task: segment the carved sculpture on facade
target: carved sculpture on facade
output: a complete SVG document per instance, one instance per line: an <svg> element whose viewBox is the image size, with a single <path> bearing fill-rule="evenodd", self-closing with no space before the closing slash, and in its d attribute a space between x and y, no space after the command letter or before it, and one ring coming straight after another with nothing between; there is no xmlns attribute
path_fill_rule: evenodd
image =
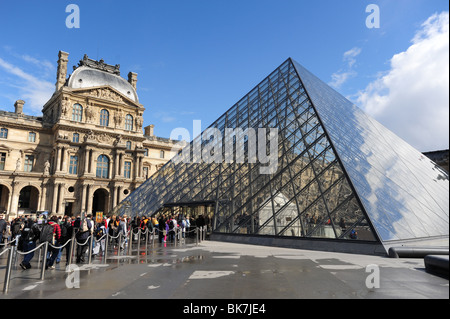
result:
<svg viewBox="0 0 450 319"><path fill-rule="evenodd" d="M109 144L113 141L113 137L105 133L104 133L97 135L97 141L102 143Z"/></svg>
<svg viewBox="0 0 450 319"><path fill-rule="evenodd" d="M84 136L84 142L96 142L96 138L94 132L92 130L88 130L90 131Z"/></svg>
<svg viewBox="0 0 450 319"><path fill-rule="evenodd" d="M85 110L86 120L88 122L93 122L95 117L94 107L92 103L88 103L86 106Z"/></svg>
<svg viewBox="0 0 450 319"><path fill-rule="evenodd" d="M115 146L119 145L123 143L123 140L122 135L119 134L116 138L116 139L113 144L115 145L113 146Z"/></svg>
<svg viewBox="0 0 450 319"><path fill-rule="evenodd" d="M143 121L141 116L137 116L135 120L135 122L137 130L141 130L143 125Z"/></svg>
<svg viewBox="0 0 450 319"><path fill-rule="evenodd" d="M66 96L61 102L61 118L67 118L67 113L68 115L71 106L70 105L70 101Z"/></svg>
<svg viewBox="0 0 450 319"><path fill-rule="evenodd" d="M121 110L117 111L116 111L114 115L114 119L115 125L116 128L121 127L123 122L123 111Z"/></svg>
<svg viewBox="0 0 450 319"><path fill-rule="evenodd" d="M44 164L44 176L48 176L50 172L50 162L47 160Z"/></svg>
<svg viewBox="0 0 450 319"><path fill-rule="evenodd" d="M20 157L19 157L16 162L16 166L15 171L16 172L21 170L22 162Z"/></svg>
<svg viewBox="0 0 450 319"><path fill-rule="evenodd" d="M99 88L84 94L91 96L103 99L108 100L115 102L124 102L123 98L118 94L108 89L104 88Z"/></svg>

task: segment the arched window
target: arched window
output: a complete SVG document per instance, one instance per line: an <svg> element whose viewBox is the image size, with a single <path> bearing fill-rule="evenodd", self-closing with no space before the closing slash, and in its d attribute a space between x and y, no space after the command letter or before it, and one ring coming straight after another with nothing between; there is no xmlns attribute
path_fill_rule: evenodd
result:
<svg viewBox="0 0 450 319"><path fill-rule="evenodd" d="M133 116L129 114L127 114L125 118L125 130L127 130L132 131L133 129Z"/></svg>
<svg viewBox="0 0 450 319"><path fill-rule="evenodd" d="M109 176L109 158L105 155L100 155L97 159L97 165L96 176L99 178L108 178Z"/></svg>
<svg viewBox="0 0 450 319"><path fill-rule="evenodd" d="M82 120L83 107L79 104L75 104L73 105L72 114L72 120L77 122L81 122Z"/></svg>
<svg viewBox="0 0 450 319"><path fill-rule="evenodd" d="M100 125L103 126L109 126L109 113L106 109L102 109L100 113Z"/></svg>

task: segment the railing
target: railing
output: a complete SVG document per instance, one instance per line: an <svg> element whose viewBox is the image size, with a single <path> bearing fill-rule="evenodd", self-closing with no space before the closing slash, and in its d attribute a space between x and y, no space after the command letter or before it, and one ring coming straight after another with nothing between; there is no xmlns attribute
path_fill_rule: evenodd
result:
<svg viewBox="0 0 450 319"><path fill-rule="evenodd" d="M4 250L0 252L0 257L4 254L8 253L3 292L8 293L12 273L13 267L17 262L17 256L29 254L39 250L39 255L38 259L41 264L38 268L41 267L40 272L40 280L45 280L45 272L47 264L47 256L49 251L49 247L60 250L70 244L69 259L66 261L68 265L72 264L73 255L75 251L75 244L81 246L88 245L88 264L92 264L93 241L102 248L102 240L105 240L102 258L102 263L106 263L108 252L108 246L112 240L118 240L118 248L117 255L119 255L122 248L124 252L126 244L128 251L128 255L132 255L133 247L133 235L137 235L137 255L139 256L141 252L141 239L144 234L145 238L145 255L149 255L149 237L151 237L151 247L155 247L155 237L161 231L155 228L151 231L147 228L143 232L141 228L135 228L125 232L120 232L115 236L110 235L108 231L102 237L98 239L92 234L87 238L85 242L79 243L75 236L76 232L72 232L72 238L68 240L61 246L56 246L48 242L41 243L31 250L25 252L17 250L17 243L20 236L9 242L0 245L0 247L5 246ZM190 233L195 232L195 244L198 246L202 241L206 240L207 226L196 227L188 232L177 227L174 231L174 246L185 244L185 239Z"/></svg>

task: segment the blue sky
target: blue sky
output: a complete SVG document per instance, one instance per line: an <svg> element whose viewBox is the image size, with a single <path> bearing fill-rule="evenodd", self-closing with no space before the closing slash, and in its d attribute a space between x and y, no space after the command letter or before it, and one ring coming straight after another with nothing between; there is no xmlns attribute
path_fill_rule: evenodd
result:
<svg viewBox="0 0 450 319"><path fill-rule="evenodd" d="M106 0L86 1L22 1L0 1L0 110L13 111L14 100L25 99L25 114L39 115L42 106L54 91L58 50L69 52L69 73L85 53L92 59L103 59L110 64L120 64L123 78L131 71L138 73L138 93L141 103L145 106L144 125L155 124L155 135L167 137L175 127L184 127L192 131L192 120L201 120L204 129L290 56L421 151L449 148L448 95L448 2L443 0L341 0L320 0L314 1L292 0L229 0L225 1L207 0L125 1ZM66 28L66 6L72 3L78 5L80 10L80 28ZM380 28L366 28L366 7L370 4L377 4L380 10Z"/></svg>

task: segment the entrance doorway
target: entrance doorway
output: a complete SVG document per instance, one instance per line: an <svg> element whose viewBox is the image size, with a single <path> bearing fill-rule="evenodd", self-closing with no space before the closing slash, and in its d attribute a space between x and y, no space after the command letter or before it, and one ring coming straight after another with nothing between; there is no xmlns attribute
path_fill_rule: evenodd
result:
<svg viewBox="0 0 450 319"><path fill-rule="evenodd" d="M0 213L5 213L8 211L9 201L9 190L6 186L2 185L0 185Z"/></svg>
<svg viewBox="0 0 450 319"><path fill-rule="evenodd" d="M95 190L93 197L92 214L94 218L98 212L102 212L104 216L108 213L109 209L109 195L108 191L102 188Z"/></svg>
<svg viewBox="0 0 450 319"><path fill-rule="evenodd" d="M39 191L36 187L32 186L25 186L20 192L18 206L18 213L21 214L26 214L38 210L39 192Z"/></svg>
<svg viewBox="0 0 450 319"><path fill-rule="evenodd" d="M66 202L65 204L65 208L64 215L67 216L72 217L73 215L72 208L73 210L73 202Z"/></svg>

